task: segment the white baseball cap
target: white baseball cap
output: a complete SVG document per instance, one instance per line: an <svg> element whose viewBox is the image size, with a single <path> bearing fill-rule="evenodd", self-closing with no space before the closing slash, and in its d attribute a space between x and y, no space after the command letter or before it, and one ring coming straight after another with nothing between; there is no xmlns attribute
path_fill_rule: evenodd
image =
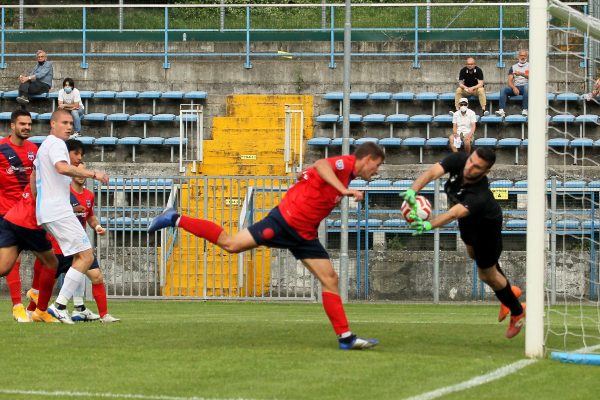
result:
<svg viewBox="0 0 600 400"><path fill-rule="evenodd" d="M468 99L463 97L464 98L460 98L459 104L464 102L465 103L469 104L468 103Z"/></svg>

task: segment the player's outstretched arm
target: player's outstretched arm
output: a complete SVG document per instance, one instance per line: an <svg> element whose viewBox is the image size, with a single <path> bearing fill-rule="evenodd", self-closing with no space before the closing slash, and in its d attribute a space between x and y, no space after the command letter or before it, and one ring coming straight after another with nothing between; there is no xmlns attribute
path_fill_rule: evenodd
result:
<svg viewBox="0 0 600 400"><path fill-rule="evenodd" d="M84 168L76 167L70 164L65 161L60 161L55 164L56 171L60 174L72 177L77 177L90 178L101 182L105 184L108 183L109 178L107 174L103 172L95 171Z"/></svg>
<svg viewBox="0 0 600 400"><path fill-rule="evenodd" d="M440 163L436 163L418 177L415 180L410 188L416 193L417 193L430 182L440 177L445 174L445 170Z"/></svg>

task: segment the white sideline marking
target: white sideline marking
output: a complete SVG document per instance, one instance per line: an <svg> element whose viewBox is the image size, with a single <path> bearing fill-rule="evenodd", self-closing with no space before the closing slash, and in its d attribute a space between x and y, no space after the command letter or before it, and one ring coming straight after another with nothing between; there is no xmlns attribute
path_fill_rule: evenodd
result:
<svg viewBox="0 0 600 400"><path fill-rule="evenodd" d="M534 359L524 359L495 370L487 374L478 376L469 380L453 385L445 387L405 399L407 400L428 400L435 399L448 394L464 390L496 380L502 378L538 361Z"/></svg>
<svg viewBox="0 0 600 400"><path fill-rule="evenodd" d="M218 399L220 398L187 397L172 396L156 395L128 394L106 393L80 392L62 391L48 391L26 390L20 390L0 389L0 394L36 395L43 396L59 397L63 398L68 397L80 398L85 397L118 399L160 400L251 400L253 399L236 398Z"/></svg>

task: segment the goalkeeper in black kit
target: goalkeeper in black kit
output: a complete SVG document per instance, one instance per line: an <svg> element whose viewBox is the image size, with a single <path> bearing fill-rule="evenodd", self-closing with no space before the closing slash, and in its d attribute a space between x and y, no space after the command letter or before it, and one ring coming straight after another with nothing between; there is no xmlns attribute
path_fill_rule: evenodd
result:
<svg viewBox="0 0 600 400"><path fill-rule="evenodd" d="M496 296L502 303L498 319L502 322L510 312L511 316L509 325L505 336L510 339L519 333L525 321L525 305L518 300L521 290L516 287L511 287L498 262L502 249L502 210L490 190L487 176L496 159L495 151L485 148L478 148L470 155L463 153L453 153L431 167L416 179L409 190L402 194L404 200L416 208L416 194L430 182L448 173L449 177L444 187L450 207L448 211L435 217L430 221L425 221L418 218L410 226L414 231L413 235L418 235L457 220L461 237L466 246L469 255L477 264L479 278L492 288Z"/></svg>

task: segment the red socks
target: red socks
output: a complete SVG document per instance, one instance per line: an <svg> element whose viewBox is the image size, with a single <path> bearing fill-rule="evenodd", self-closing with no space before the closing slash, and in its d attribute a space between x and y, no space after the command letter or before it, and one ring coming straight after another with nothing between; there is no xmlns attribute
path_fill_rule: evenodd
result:
<svg viewBox="0 0 600 400"><path fill-rule="evenodd" d="M350 331L349 326L342 303L341 298L338 294L336 294L329 292L322 292L323 306L327 315L328 316L336 334L339 335L346 333Z"/></svg>
<svg viewBox="0 0 600 400"><path fill-rule="evenodd" d="M34 268L32 284L31 288L39 291L39 283L41 272L43 265L39 259L35 258L34 264L33 267ZM27 310L31 311L35 311L35 310L37 306L35 302L31 301L30 300L29 306L28 304Z"/></svg>
<svg viewBox="0 0 600 400"><path fill-rule="evenodd" d="M96 284L92 284L92 294L97 305L100 317L102 317L107 314L107 298L106 291L104 283L100 283Z"/></svg>
<svg viewBox="0 0 600 400"><path fill-rule="evenodd" d="M55 281L56 270L43 266L40 271L39 284L39 295L37 307L42 311L46 311L48 306L49 301L51 297Z"/></svg>
<svg viewBox="0 0 600 400"><path fill-rule="evenodd" d="M20 262L18 259L13 266L10 272L6 275L6 279L9 291L13 306L22 303L21 292Z"/></svg>
<svg viewBox="0 0 600 400"><path fill-rule="evenodd" d="M196 219L182 215L180 218L178 226L179 227L197 236L205 239L214 244L217 244L218 239L220 235L224 229L220 226L212 222L206 220L200 219Z"/></svg>

